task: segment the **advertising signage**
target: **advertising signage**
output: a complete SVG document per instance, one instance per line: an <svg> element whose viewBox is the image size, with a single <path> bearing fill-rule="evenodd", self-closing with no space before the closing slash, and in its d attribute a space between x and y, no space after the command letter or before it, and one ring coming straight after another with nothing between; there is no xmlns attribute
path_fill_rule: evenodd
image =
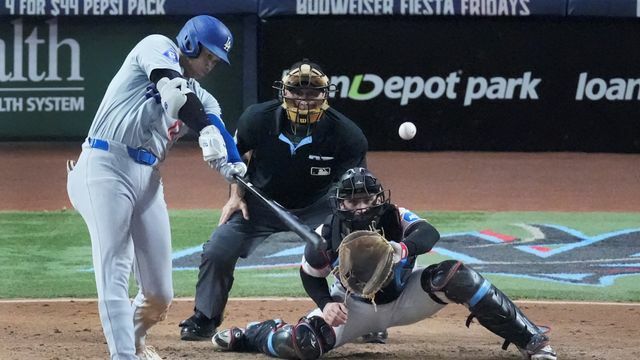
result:
<svg viewBox="0 0 640 360"><path fill-rule="evenodd" d="M556 16L564 16L566 12L566 0L287 0L261 0L259 4L259 15L264 18L273 16L292 15L319 16L456 16Z"/></svg>
<svg viewBox="0 0 640 360"><path fill-rule="evenodd" d="M113 75L117 72L128 53L138 41L150 34L159 33L174 37L187 19L183 17L160 17L140 19L104 17L98 22L91 18L74 18L16 17L0 24L0 139L36 138L76 138L85 136L104 93ZM237 36L235 43L236 50L229 55L233 66L221 65L201 84L213 94L223 106L223 118L236 119L242 111L242 59L243 37ZM240 33L241 20L225 19L225 23L234 31Z"/></svg>
<svg viewBox="0 0 640 360"><path fill-rule="evenodd" d="M227 14L256 14L258 0L207 1L195 0L4 0L4 6L0 7L0 15L23 16L146 16L215 14L219 16Z"/></svg>
<svg viewBox="0 0 640 360"><path fill-rule="evenodd" d="M440 150L589 151L640 152L640 72L640 53L631 34L638 31L635 21L587 20L480 18L460 20L443 18L415 21L386 18L370 19L269 19L264 25L261 53L263 65L259 90L261 100L272 97L271 82L281 77L283 69L304 56L321 63L337 88L329 103L353 118L365 132L373 150ZM418 129L416 139L409 141L402 141L397 134L399 124L406 121L414 122ZM282 36L294 29L297 41L282 41Z"/></svg>

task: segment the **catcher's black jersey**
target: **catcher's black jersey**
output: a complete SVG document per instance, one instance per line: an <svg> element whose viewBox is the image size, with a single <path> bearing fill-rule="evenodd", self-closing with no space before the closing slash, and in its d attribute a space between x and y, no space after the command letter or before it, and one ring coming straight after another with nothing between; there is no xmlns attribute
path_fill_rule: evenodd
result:
<svg viewBox="0 0 640 360"><path fill-rule="evenodd" d="M406 281L413 270L418 255L428 252L439 238L437 231L425 220L408 210L388 203L379 221L375 225L376 229L382 231L388 241L404 242L408 249L409 255L394 266L393 279L377 293L374 300L378 304L388 303L398 298L404 287ZM303 272L315 278L326 277L335 267L339 266L337 250L345 235L340 218L331 215L321 229L321 234L327 241L327 251L317 251L310 245L306 246L302 267ZM327 301L325 290L316 289L308 282L313 282L312 278L307 277L305 289L313 289L309 294L321 308Z"/></svg>
<svg viewBox="0 0 640 360"><path fill-rule="evenodd" d="M332 108L327 109L321 119L316 123L311 135L303 138L296 144L292 143L283 131L290 123L278 99L249 106L239 119L237 129L237 145L241 154L252 151L251 159L248 165L247 175L254 185L275 201L289 209L303 208L316 201L326 194L332 185L347 169L358 166L366 166L367 141L361 130L348 118Z"/></svg>

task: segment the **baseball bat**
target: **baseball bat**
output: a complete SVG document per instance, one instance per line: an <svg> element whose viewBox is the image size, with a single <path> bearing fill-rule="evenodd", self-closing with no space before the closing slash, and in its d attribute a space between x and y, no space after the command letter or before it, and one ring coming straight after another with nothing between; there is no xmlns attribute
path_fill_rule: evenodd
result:
<svg viewBox="0 0 640 360"><path fill-rule="evenodd" d="M299 236L306 242L312 245L315 249L322 250L326 250L327 245L324 239L306 225L301 223L297 217L289 212L283 207L275 201L268 198L257 188L250 182L238 175L234 175L237 182L239 184L245 189L253 194L277 216L288 228Z"/></svg>

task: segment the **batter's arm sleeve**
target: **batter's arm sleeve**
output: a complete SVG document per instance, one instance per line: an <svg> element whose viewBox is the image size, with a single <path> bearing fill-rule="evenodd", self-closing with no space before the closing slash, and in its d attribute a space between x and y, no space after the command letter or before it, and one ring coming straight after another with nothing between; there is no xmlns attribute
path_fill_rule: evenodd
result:
<svg viewBox="0 0 640 360"><path fill-rule="evenodd" d="M218 128L224 140L227 151L227 162L232 163L242 162L242 159L237 148L234 140L230 133L227 131L225 126L221 119L217 115L213 114L206 114L211 124Z"/></svg>
<svg viewBox="0 0 640 360"><path fill-rule="evenodd" d="M224 140L227 151L227 162L234 163L242 161L233 138L226 128L220 117L215 114L206 114L204 110L204 106L195 93L188 93L186 102L179 111L179 116L182 121L186 123L188 127L199 133L205 126L213 125L219 130ZM150 80L156 84L161 79L165 77L171 79L182 76L179 72L169 69L154 69L150 76Z"/></svg>
<svg viewBox="0 0 640 360"><path fill-rule="evenodd" d="M157 85L158 82L161 78L166 77L170 79L172 79L178 77L182 77L182 75L178 72L174 70L170 69L153 69L150 75L150 79L153 83Z"/></svg>
<svg viewBox="0 0 640 360"><path fill-rule="evenodd" d="M179 119L185 123L189 128L199 133L205 127L211 124L205 112L202 104L195 93L190 92L186 95L187 99L184 105L180 109L178 113ZM154 69L150 75L150 79L156 86L159 80L166 77L170 79L183 76L178 72L171 69Z"/></svg>
<svg viewBox="0 0 640 360"><path fill-rule="evenodd" d="M439 232L431 224L426 221L419 221L410 225L405 231L405 236L403 242L407 246L408 256L417 256L429 252L440 238Z"/></svg>
<svg viewBox="0 0 640 360"><path fill-rule="evenodd" d="M300 275L303 286L305 290L309 296L316 304L322 311L328 302L333 302L333 298L330 294L328 283L326 278L322 277L321 278L312 276L306 273L302 267L300 269Z"/></svg>

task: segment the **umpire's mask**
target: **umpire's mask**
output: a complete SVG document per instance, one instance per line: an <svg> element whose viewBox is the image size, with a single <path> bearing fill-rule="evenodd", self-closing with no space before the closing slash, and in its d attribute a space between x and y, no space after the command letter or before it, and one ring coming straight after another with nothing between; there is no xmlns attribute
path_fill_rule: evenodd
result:
<svg viewBox="0 0 640 360"><path fill-rule="evenodd" d="M273 88L278 90L280 99L282 100L282 106L286 111L288 119L296 125L301 125L308 126L318 121L321 117L324 111L329 108L327 100L330 91L335 91L335 86L330 84L328 78L322 71L318 65L305 58L303 61L295 63L283 77L281 81L274 82Z"/></svg>

